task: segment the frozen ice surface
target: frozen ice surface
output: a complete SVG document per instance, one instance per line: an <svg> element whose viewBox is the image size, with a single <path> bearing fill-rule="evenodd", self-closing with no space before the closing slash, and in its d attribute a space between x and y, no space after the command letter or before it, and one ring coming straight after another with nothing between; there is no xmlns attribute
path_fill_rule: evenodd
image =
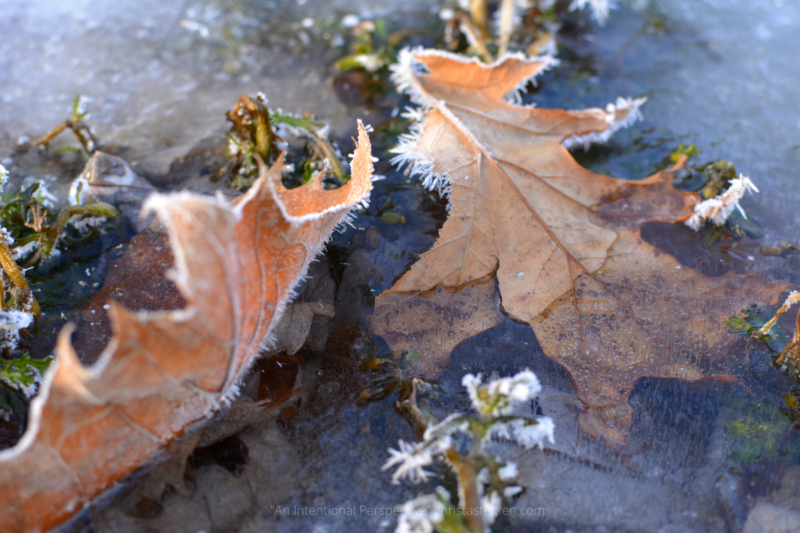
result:
<svg viewBox="0 0 800 533"><path fill-rule="evenodd" d="M225 130L224 114L241 93L266 92L271 105L298 113L310 109L340 137L353 129L356 116L369 120L370 108L344 106L332 91L330 64L343 53L321 24L303 25L303 19L332 20L351 14L363 19L404 11L428 18L429 2L256 1L98 0L0 0L0 162L12 157L20 137L34 138L64 119L75 94L95 98L88 106L99 139L121 148L118 154L145 176L158 178L200 141ZM567 28L561 36L562 66L543 75L538 90L525 97L543 107L601 107L619 95L648 96L643 122L619 134L595 169L625 177L646 176L650 165L679 143L696 145L703 153L699 160L728 159L757 183L762 193L742 200L749 216L763 225L765 245L800 234L798 171L800 167L800 72L795 51L800 50L800 4L786 0L745 1L662 0L637 11L622 3L604 27ZM361 385L358 358L374 345L360 320L370 307L365 292L385 290L419 253L430 247L445 214L443 204L395 172L374 189L382 203L389 194L408 221L400 228L361 218L342 239L357 248L345 261L332 328L337 343L311 373L314 384L297 417L282 423L270 418L237 435L249 452L238 474L214 464L200 466L189 492L164 488L155 474L98 503L69 526L71 531L180 531L381 532L394 530L394 518L370 514L360 508L389 509L435 486L391 486L389 472L380 472L390 445L414 435L388 401L362 408L353 406L353 396ZM556 446L546 453L498 443L497 451L518 465L525 492L515 505L518 514L495 523L496 531L631 531L662 532L740 531L752 506L766 495L746 493L742 480L765 480L790 495L798 466L782 465L734 471L729 455L736 444L725 428L729 414L719 401L720 393L746 395L742 390L703 394L677 381L640 379L633 394L634 430L627 452L615 453L575 431L580 407L567 372L544 356L530 328L508 321L458 346L442 382L456 391L465 372L510 375L529 366L543 382L538 407L556 423ZM792 278L782 258L755 255L746 268ZM355 509L355 514L298 515L300 508ZM772 380L774 374L763 365L753 370ZM761 505L791 505L772 499Z"/></svg>
<svg viewBox="0 0 800 533"><path fill-rule="evenodd" d="M34 140L64 119L76 94L95 99L87 105L100 140L126 148L126 160L137 170L153 175L165 175L172 161L186 154L200 139L224 129L224 114L241 93L266 92L273 106L300 113L312 108L319 119L333 123L337 132L350 131L347 109L337 101L325 76L328 65L342 53L326 43L323 33L335 34L326 28L302 29L301 20L306 13L329 23L355 11L371 18L399 8L391 2L307 2L249 1L234 3L214 1L126 0L111 2L99 0L36 0L21 2L2 0L0 24L0 139L4 140L0 153L5 157L23 134ZM411 10L425 4L420 2L403 2L399 9Z"/></svg>

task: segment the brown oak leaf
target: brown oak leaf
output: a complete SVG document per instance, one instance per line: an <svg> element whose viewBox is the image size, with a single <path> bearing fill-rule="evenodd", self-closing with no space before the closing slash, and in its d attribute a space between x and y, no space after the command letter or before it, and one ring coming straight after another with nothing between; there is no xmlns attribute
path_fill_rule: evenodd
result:
<svg viewBox="0 0 800 533"><path fill-rule="evenodd" d="M106 488L153 457L192 424L199 423L236 396L239 380L270 338L295 287L334 229L358 206L368 202L373 167L368 135L360 123L358 145L352 159L352 180L337 190L323 190L321 173L305 186L287 191L281 184L282 160L262 173L251 189L230 205L222 199L186 193L151 196L144 208L154 210L168 231L176 265L172 277L187 305L181 310L133 313L117 303L110 304L113 337L94 366L82 367L70 343L71 326L63 329L56 350L56 358L44 380L39 396L32 402L29 427L16 447L0 452L0 531L11 533L45 531L64 521Z"/></svg>
<svg viewBox="0 0 800 533"><path fill-rule="evenodd" d="M499 300L496 294L496 279L492 278L457 289L438 286L418 294L405 294L388 291L381 295L376 303L376 311L367 318L370 328L380 334L393 350L412 350L422 354L417 371L429 376L438 375L448 366L450 353L463 341L500 323L503 318L498 308Z"/></svg>
<svg viewBox="0 0 800 533"><path fill-rule="evenodd" d="M639 238L638 226L645 221L678 222L690 216L698 196L673 189L669 170L635 182L595 174L578 165L566 147L608 139L611 133L637 119L642 100L619 99L605 109L570 111L519 107L503 99L548 66L548 59L509 56L493 65L438 51L403 51L394 79L421 106L414 132L399 146L396 162L410 165L411 174L421 174L426 185L449 196L451 210L435 244L388 290L377 298L370 324L395 349L414 349L423 352L417 371L432 376L447 364L449 350L424 352L429 345L442 346L441 331L432 327L406 335L399 333L410 319L401 317L404 312L422 313L413 322L436 325L444 316L439 307L413 305L439 286L455 292L487 276L496 275L503 310L513 318L531 324L546 354L567 368L586 410L580 419L582 429L617 445L623 445L631 428L631 409L627 401L636 379L648 376L694 380L727 372L727 337L723 330L723 319L756 300L771 305L788 286L733 274L715 280L688 269ZM482 332L499 320L500 310L495 306L494 317L473 321L460 330L460 339ZM491 317L491 298L471 302L486 317Z"/></svg>

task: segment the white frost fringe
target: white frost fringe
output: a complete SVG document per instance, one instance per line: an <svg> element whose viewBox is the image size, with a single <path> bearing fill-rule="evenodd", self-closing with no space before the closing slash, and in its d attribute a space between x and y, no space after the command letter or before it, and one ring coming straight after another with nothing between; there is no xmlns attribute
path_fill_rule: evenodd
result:
<svg viewBox="0 0 800 533"><path fill-rule="evenodd" d="M511 36L520 25L526 9L528 2L527 0L503 0L499 8L495 11L492 23L494 34L500 39L500 50L506 50Z"/></svg>
<svg viewBox="0 0 800 533"><path fill-rule="evenodd" d="M567 138L561 143L565 148L570 149L581 145L586 151L592 143L605 143L612 137L615 132L623 128L627 128L636 122L643 119L640 108L647 100L646 96L637 99L618 97L616 101L607 105L605 119L608 125L603 131L590 133L583 135L575 135Z"/></svg>
<svg viewBox="0 0 800 533"><path fill-rule="evenodd" d="M509 20L510 24L506 23L509 28L509 33L512 33L520 25L527 6L527 0L514 0L509 3L503 2L500 8L496 10L493 17L492 24L495 35L499 36L503 32L504 20ZM511 7L510 12L504 12L506 7Z"/></svg>
<svg viewBox="0 0 800 533"><path fill-rule="evenodd" d="M762 337L770 333L771 329L775 324L780 316L794 304L800 302L800 292L796 291L792 291L788 296L781 308L779 308L774 317L760 328L756 333L756 337Z"/></svg>
<svg viewBox="0 0 800 533"><path fill-rule="evenodd" d="M15 330L24 329L30 326L33 321L33 317L31 313L23 311L10 310L8 311L0 311L0 330Z"/></svg>
<svg viewBox="0 0 800 533"><path fill-rule="evenodd" d="M740 174L740 178L732 180L729 188L722 194L714 198L706 200L696 205L694 209L694 214L684 223L696 232L705 225L706 221L710 220L718 226L724 225L726 221L736 207L745 219L747 218L745 213L739 203L746 192L759 192L756 187L750 179L742 174Z"/></svg>
<svg viewBox="0 0 800 533"><path fill-rule="evenodd" d="M507 53L488 65L475 57L467 57L452 53L433 49L426 49L419 47L402 49L398 55L398 62L390 67L391 73L391 81L396 85L398 92L408 94L412 101L427 110L433 105L422 94L415 80L418 77L427 73L425 66L414 58L418 56L434 57L443 57L466 64L475 63L486 69L492 69L511 59L516 59L525 63L533 63L540 62L544 63L541 69L531 76L522 80L512 92L512 104L519 93L525 92L525 88L529 82L535 83L535 78L541 73L559 64L558 60L550 55L536 56L528 56L521 52Z"/></svg>
<svg viewBox="0 0 800 533"><path fill-rule="evenodd" d="M436 526L444 520L447 508L442 501L450 501L450 493L441 486L436 488L436 494L422 495L412 500L405 502L400 509L395 533L433 533Z"/></svg>
<svg viewBox="0 0 800 533"><path fill-rule="evenodd" d="M3 192L3 190L8 181L9 177L9 174L7 170L4 166L0 164L0 192Z"/></svg>
<svg viewBox="0 0 800 533"><path fill-rule="evenodd" d="M432 168L433 164L418 148L417 144L424 130L426 115L435 104L425 97L415 79L428 73L425 66L414 58L418 56L432 56L445 57L464 63L475 63L484 68L491 69L510 59L516 59L527 63L540 62L545 63L535 74L520 81L510 94L511 103L517 105L521 104L521 95L529 83L535 84L535 76L559 64L558 60L549 55L534 57L529 57L519 52L505 54L493 63L487 65L475 58L470 58L446 52L415 47L402 49L398 55L398 62L389 68L392 72L391 79L399 92L409 95L411 101L420 107L414 108L406 108L402 116L411 122L410 132L399 136L400 143L389 152L396 154L390 162L400 169L404 168L407 175L421 179L426 189L435 191L445 198L449 198L451 182L446 176L435 173ZM448 203L448 210L453 206Z"/></svg>
<svg viewBox="0 0 800 533"><path fill-rule="evenodd" d="M33 317L32 313L24 311L8 310L10 311L0 311L0 349L16 350L20 337L19 331L26 328L33 324ZM35 391L35 387L23 391L30 398Z"/></svg>

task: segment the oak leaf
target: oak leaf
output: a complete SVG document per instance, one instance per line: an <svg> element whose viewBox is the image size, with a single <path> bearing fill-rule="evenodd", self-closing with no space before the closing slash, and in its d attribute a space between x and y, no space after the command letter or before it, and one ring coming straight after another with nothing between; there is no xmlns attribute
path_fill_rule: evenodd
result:
<svg viewBox="0 0 800 533"><path fill-rule="evenodd" d="M66 326L59 337L55 360L44 380L40 394L32 403L29 427L16 447L0 452L0 530L8 533L45 531L59 524L116 481L154 457L188 427L206 418L237 395L239 381L261 349L270 344L272 333L297 284L334 229L348 218L353 209L368 202L373 166L366 129L359 123L359 141L352 160L352 180L337 190L323 190L321 173L305 186L290 191L281 186L282 157L268 171L263 168L252 188L230 204L219 198L183 193L152 196L144 207L155 212L168 231L175 261L173 279L187 305L181 310L133 313L117 303L109 304L113 336L94 367L82 367L69 341L72 328Z"/></svg>
<svg viewBox="0 0 800 533"><path fill-rule="evenodd" d="M449 196L450 212L435 244L388 290L377 298L370 324L395 350L411 349L423 352L417 372L433 376L445 366L452 346L440 340L441 330L430 326L410 335L399 335L400 309L423 313L414 320L420 324L437 324L444 316L442 309L427 303L438 286L454 293L488 276L496 275L503 310L512 318L531 324L546 354L568 369L585 409L580 428L613 444L623 445L631 428L631 409L627 401L636 379L647 376L693 379L725 373L723 319L754 301L773 304L787 285L731 275L712 280L686 268L640 239L638 228L645 221L677 222L688 218L698 196L673 189L669 170L635 182L595 174L578 165L566 147L605 140L616 130L638 119L641 100L619 99L605 109L573 111L527 108L510 104L504 99L548 66L550 59L509 56L491 65L437 51L404 51L395 70L395 80L421 107L415 129L398 148L395 162L409 165L411 174L421 174L425 184ZM462 339L490 328L500 316L500 308L490 312L491 299L473 300L471 305L480 309L482 318L458 333Z"/></svg>
<svg viewBox="0 0 800 533"><path fill-rule="evenodd" d="M503 315L498 310L499 302L496 292L497 282L493 277L455 290L438 286L428 291L411 295L387 291L376 300L376 311L368 317L369 327L378 333L395 350L407 349L423 354L418 371L429 376L440 374L448 365L450 353L463 341L481 332L500 324Z"/></svg>

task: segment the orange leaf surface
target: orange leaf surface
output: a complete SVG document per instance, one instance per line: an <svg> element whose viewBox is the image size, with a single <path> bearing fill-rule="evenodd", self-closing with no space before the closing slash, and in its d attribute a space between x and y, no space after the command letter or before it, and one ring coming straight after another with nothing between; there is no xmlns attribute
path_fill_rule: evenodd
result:
<svg viewBox="0 0 800 533"><path fill-rule="evenodd" d="M492 278L455 290L437 286L429 291L410 295L386 291L376 303L376 312L367 317L371 330L377 331L394 350L408 349L424 355L418 364L423 366L417 370L428 376L438 375L448 366L450 353L461 342L500 323L503 318L498 308L499 300L496 294L496 280Z"/></svg>
<svg viewBox="0 0 800 533"><path fill-rule="evenodd" d="M144 208L155 211L168 231L175 261L173 280L188 304L181 310L133 313L119 304L111 304L112 338L94 367L82 368L68 338L73 328L67 326L59 337L55 360L45 378L39 396L32 402L29 427L16 447L0 452L0 532L43 532L62 522L105 489L153 457L192 424L200 422L236 396L239 381L270 337L296 285L304 276L309 265L334 230L358 206L367 203L371 189L372 161L366 130L360 123L358 145L352 160L352 178L344 187L329 191L322 188L322 173L304 186L290 191L281 186L282 158L268 171L264 169L250 190L231 204L221 199L187 193L151 196Z"/></svg>
<svg viewBox="0 0 800 533"><path fill-rule="evenodd" d="M444 316L440 308L413 306L438 286L454 292L487 276L496 275L503 309L513 318L531 324L546 354L567 368L586 409L580 427L615 444L624 444L632 422L628 398L636 379L647 376L676 377L693 380L723 372L722 365L704 360L726 352L719 345L727 340L721 329L724 318L755 301L774 304L787 285L738 276L713 279L681 268L678 262L639 239L638 226L645 221L683 221L692 211L698 196L673 189L669 170L636 182L594 174L577 164L565 146L605 140L617 129L637 120L642 101L619 99L607 108L572 111L518 107L503 99L549 65L547 60L512 55L490 66L440 51L405 51L395 72L396 81L422 108L415 131L398 148L397 162L409 164L411 173L422 174L426 185L449 195L451 210L435 244L390 289L378 297L370 324L395 349L415 349L427 356L418 363L421 374L433 375L446 365L449 349L425 353L423 346L444 346L439 330L429 327L406 336L398 335L401 309L431 310L429 315L416 318L418 324L438 324ZM493 326L500 313L496 306L491 319L491 298L472 302L484 318L472 322L472 336ZM466 327L459 332L462 339L471 336Z"/></svg>

